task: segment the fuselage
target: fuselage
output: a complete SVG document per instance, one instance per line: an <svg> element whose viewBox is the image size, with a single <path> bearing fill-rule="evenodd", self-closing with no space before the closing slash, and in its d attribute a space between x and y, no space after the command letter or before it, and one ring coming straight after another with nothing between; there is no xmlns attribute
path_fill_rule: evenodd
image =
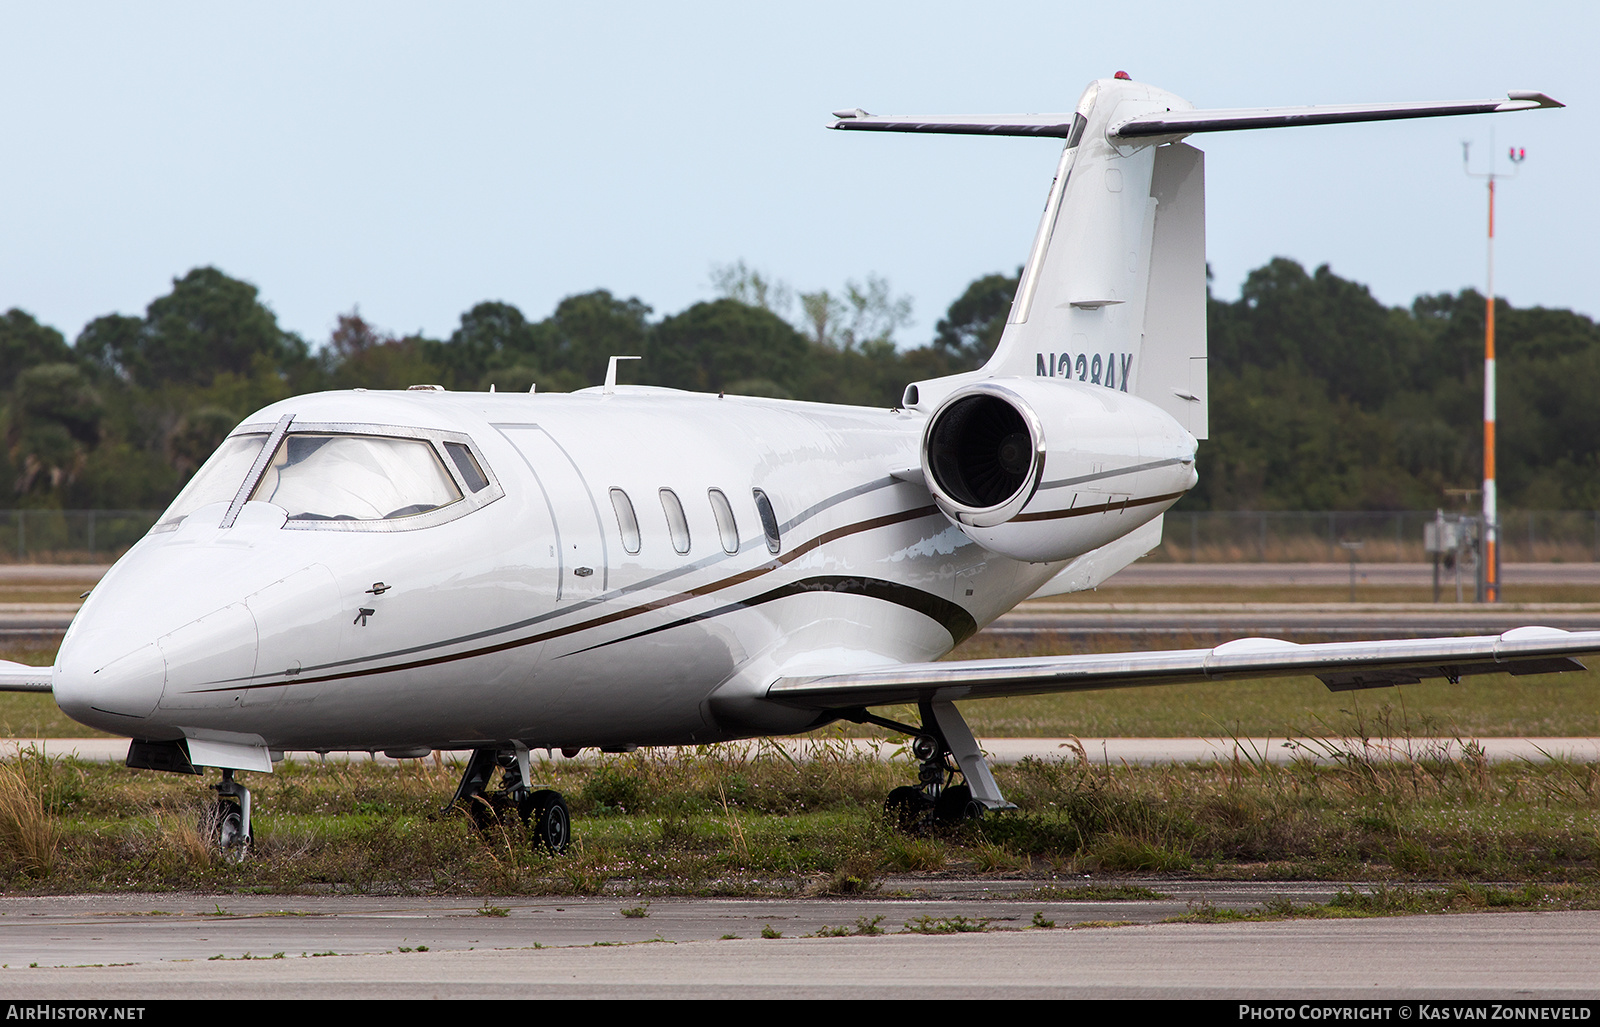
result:
<svg viewBox="0 0 1600 1027"><path fill-rule="evenodd" d="M997 557L939 511L917 469L926 414L624 387L562 395L355 391L295 397L259 412L233 432L232 464L202 471L211 488L140 541L97 585L62 642L53 690L64 712L93 727L152 740L192 738L286 750L463 748L510 742L554 748L698 743L809 728L817 715L765 702L761 692L777 676L862 669L937 658L1039 588L1064 565ZM1174 457L1136 482L1090 480L1064 504L1083 510L1119 491L1161 498L1061 520L1085 553L1155 517L1193 482L1193 438L1174 432ZM366 510L353 482L388 473L384 488L447 490L399 511ZM252 498L233 497L248 468L266 474ZM338 453L345 439L384 440Z"/></svg>

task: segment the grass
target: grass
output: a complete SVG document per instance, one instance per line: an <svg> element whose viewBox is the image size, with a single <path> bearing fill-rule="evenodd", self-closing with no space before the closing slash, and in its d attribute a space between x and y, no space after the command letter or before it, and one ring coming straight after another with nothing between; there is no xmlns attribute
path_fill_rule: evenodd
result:
<svg viewBox="0 0 1600 1027"><path fill-rule="evenodd" d="M460 816L439 813L460 768L420 760L402 767L283 763L274 775L253 775L256 841L243 863L213 857L197 824L208 793L195 778L28 756L0 762L0 789L35 801L0 823L0 889L9 892L210 890L220 892L507 895L603 894L634 897L622 915L648 915L651 897L666 895L868 895L890 877L1002 876L1040 884L1034 898L1054 897L1060 878L1088 873L1116 877L1081 898L1150 897L1142 876L1179 874L1221 879L1385 881L1394 890L1456 889L1450 902L1501 908L1508 903L1600 904L1600 766L1564 762L1491 764L1469 750L1452 757L1422 751L1402 760L1375 760L1356 747L1330 765L1238 761L1232 764L1128 768L1077 761L1027 761L995 772L1017 809L949 833L909 836L892 831L880 814L883 796L910 774L909 768L824 751L807 763L713 747L696 753L663 750L608 758L597 765L541 766L541 782L566 793L577 817L576 841L567 855L550 856L514 823L478 833ZM1350 729L1376 731L1386 725L1373 719ZM480 915L501 915L486 897ZM1347 914L1371 900L1351 897Z"/></svg>
<svg viewBox="0 0 1600 1027"><path fill-rule="evenodd" d="M1241 910L1218 907L1208 901L1190 903L1187 913L1169 919L1175 922L1217 922L1295 919L1346 919L1385 916L1462 912L1554 910L1600 908L1600 887L1592 883L1566 884L1533 883L1511 886L1456 883L1441 887L1396 886L1380 885L1371 889L1343 888L1329 902L1296 904L1284 897L1269 899L1254 909Z"/></svg>
<svg viewBox="0 0 1600 1027"><path fill-rule="evenodd" d="M53 873L61 839L61 825L48 807L55 795L53 778L54 766L33 754L25 754L18 758L0 763L0 871L24 878L47 878Z"/></svg>

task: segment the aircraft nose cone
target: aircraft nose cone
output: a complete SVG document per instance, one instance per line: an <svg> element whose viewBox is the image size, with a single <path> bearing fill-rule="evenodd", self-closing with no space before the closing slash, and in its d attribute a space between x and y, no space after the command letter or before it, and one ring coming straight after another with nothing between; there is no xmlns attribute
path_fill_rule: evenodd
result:
<svg viewBox="0 0 1600 1027"><path fill-rule="evenodd" d="M137 733L137 722L153 714L165 684L166 663L154 641L138 642L138 636L120 632L83 633L63 643L53 671L53 696L63 712L79 722L117 733Z"/></svg>

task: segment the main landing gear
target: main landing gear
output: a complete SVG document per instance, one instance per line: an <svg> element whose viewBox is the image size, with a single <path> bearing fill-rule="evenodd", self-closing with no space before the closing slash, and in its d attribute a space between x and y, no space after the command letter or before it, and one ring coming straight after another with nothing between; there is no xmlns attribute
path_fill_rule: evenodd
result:
<svg viewBox="0 0 1600 1027"><path fill-rule="evenodd" d="M527 748L519 745L514 749L480 748L473 751L450 806L464 810L480 830L501 821L514 812L529 829L539 844L553 853L565 852L572 838L570 810L561 794L549 789L533 790L531 783L531 766ZM502 772L499 787L491 791L492 780L497 770Z"/></svg>
<svg viewBox="0 0 1600 1027"><path fill-rule="evenodd" d="M922 701L919 706L923 726L918 728L879 717L862 708L845 714L846 718L858 723L869 723L912 735L911 751L919 762L919 785L897 787L890 792L885 804L885 816L899 829L913 833L946 828L982 818L987 810L1015 808L1004 799L974 738L953 703Z"/></svg>

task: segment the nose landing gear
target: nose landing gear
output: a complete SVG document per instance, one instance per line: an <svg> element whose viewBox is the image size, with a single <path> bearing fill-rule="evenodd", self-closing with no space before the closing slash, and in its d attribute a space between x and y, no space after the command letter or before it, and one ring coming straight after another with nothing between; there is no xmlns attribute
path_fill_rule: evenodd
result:
<svg viewBox="0 0 1600 1027"><path fill-rule="evenodd" d="M570 811L561 793L548 789L534 790L531 786L531 769L527 748L519 745L515 749L481 748L474 750L449 808L462 808L480 830L501 822L514 812L540 845L554 853L563 853L569 845L572 837ZM499 787L491 790L491 784L496 770L502 773Z"/></svg>
<svg viewBox="0 0 1600 1027"><path fill-rule="evenodd" d="M251 820L251 797L249 789L235 780L233 768L223 768L223 781L211 787L219 794L209 819L211 836L224 856L240 860L244 857L253 839Z"/></svg>

